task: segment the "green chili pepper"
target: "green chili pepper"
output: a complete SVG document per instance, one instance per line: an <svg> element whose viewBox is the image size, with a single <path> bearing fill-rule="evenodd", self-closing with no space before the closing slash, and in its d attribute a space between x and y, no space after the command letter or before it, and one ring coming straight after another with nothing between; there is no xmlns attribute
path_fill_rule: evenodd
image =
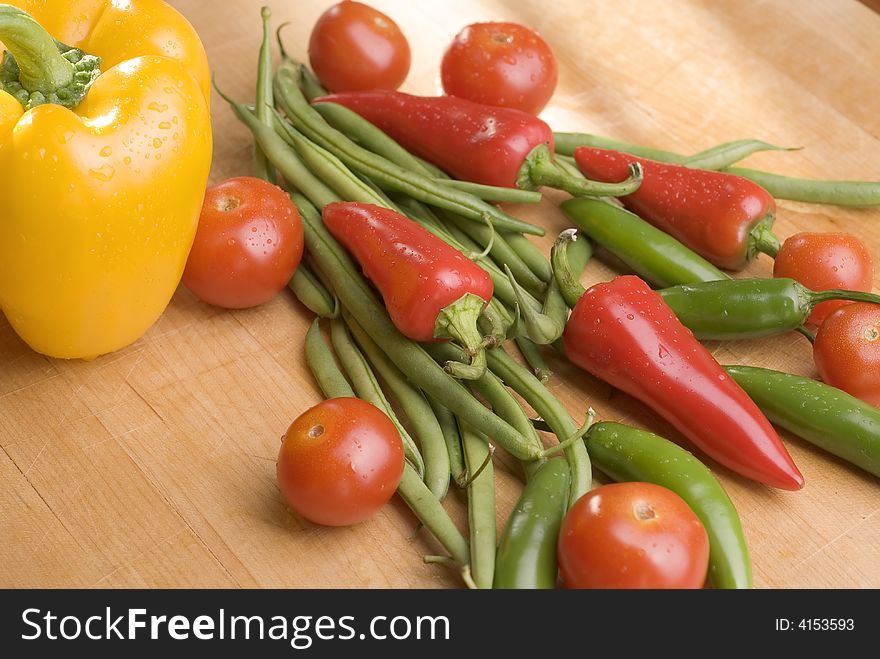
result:
<svg viewBox="0 0 880 659"><path fill-rule="evenodd" d="M310 139L338 157L350 168L368 176L382 186L397 190L429 204L446 208L473 220L481 222L488 217L496 229L544 235L543 229L505 214L497 208L471 195L438 184L434 179L406 169L357 145L327 123L317 111L309 105L296 83L298 71L294 65L280 67L276 75L274 88L277 100L290 120Z"/></svg>
<svg viewBox="0 0 880 659"><path fill-rule="evenodd" d="M470 571L474 587L482 589L491 589L493 580L496 546L496 511L494 475L489 444L486 437L476 431L466 423L460 423L460 431L465 461L470 476L467 488L468 498L468 514L471 552Z"/></svg>
<svg viewBox="0 0 880 659"><path fill-rule="evenodd" d="M494 582L494 589L555 589L557 578L557 540L562 521L566 513L570 479L568 465L564 460L552 459L543 464L526 485L522 494L506 522L497 551Z"/></svg>
<svg viewBox="0 0 880 659"><path fill-rule="evenodd" d="M542 382L514 359L500 347L487 352L490 371L496 375L520 396L545 420L560 441L572 436L577 431L577 427L565 407L546 387ZM575 442L564 449L565 456L569 465L571 482L568 500L570 506L591 488L592 479L590 458L583 442Z"/></svg>
<svg viewBox="0 0 880 659"><path fill-rule="evenodd" d="M449 459L445 440L442 430L432 409L423 393L409 383L405 377L352 317L343 309L342 314L353 336L370 363L395 397L418 439L425 466L424 481L437 498L442 500L445 496L448 488L450 472Z"/></svg>
<svg viewBox="0 0 880 659"><path fill-rule="evenodd" d="M840 290L811 291L793 279L784 278L722 280L676 286L657 291L683 324L690 329L699 340L725 340L759 338L797 329L806 322L814 306L827 300L847 300L880 303L880 296L864 292Z"/></svg>
<svg viewBox="0 0 880 659"><path fill-rule="evenodd" d="M349 378L358 397L372 404L385 413L395 425L402 440L406 459L413 465L420 477L426 472L423 458L413 439L401 423L382 390L367 360L354 344L346 326L342 320L337 318L331 321L331 342Z"/></svg>
<svg viewBox="0 0 880 659"><path fill-rule="evenodd" d="M725 491L709 470L691 454L673 443L652 433L611 422L601 422L591 427L585 439L588 451L596 467L616 481L640 481L653 483L668 488L677 494L688 504L704 525L710 541L709 578L715 588L729 589L752 588L752 574L748 551L738 514Z"/></svg>
<svg viewBox="0 0 880 659"><path fill-rule="evenodd" d="M880 410L836 388L811 379L762 368L743 366L725 366L726 370L754 401L771 421L796 435L880 478Z"/></svg>
<svg viewBox="0 0 880 659"><path fill-rule="evenodd" d="M578 198L563 202L560 207L579 229L592 240L619 258L643 278L655 285L663 287L724 279L728 279L727 275L669 235L651 225L627 210L605 202L586 198Z"/></svg>
<svg viewBox="0 0 880 659"><path fill-rule="evenodd" d="M468 544L448 515L437 498L427 488L415 470L409 463L405 461L403 474L397 491L418 518L431 532L450 554L452 559L463 566L468 565L470 560ZM354 392L339 368L321 336L317 319L310 328L306 340L308 364L319 386L328 398L343 397L354 397Z"/></svg>

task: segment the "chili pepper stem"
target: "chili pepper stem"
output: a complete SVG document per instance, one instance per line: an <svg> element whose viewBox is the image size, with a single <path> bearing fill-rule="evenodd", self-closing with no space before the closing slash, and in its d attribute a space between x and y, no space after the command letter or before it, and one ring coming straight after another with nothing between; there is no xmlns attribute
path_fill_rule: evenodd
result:
<svg viewBox="0 0 880 659"><path fill-rule="evenodd" d="M589 408L587 414L584 424L571 435L557 444L549 447L543 451L543 456L548 457L572 445L583 438L593 424L595 419L596 414L594 408Z"/></svg>
<svg viewBox="0 0 880 659"><path fill-rule="evenodd" d="M771 227L773 219L772 217L767 217L759 222L750 233L749 242L749 255L760 252L769 255L771 258L775 258L779 251L781 246L778 238L772 231Z"/></svg>
<svg viewBox="0 0 880 659"><path fill-rule="evenodd" d="M532 187L546 186L563 190L575 196L610 197L624 196L635 192L641 185L643 178L642 166L638 162L630 165L627 179L617 183L607 183L591 180L584 177L575 177L559 166L554 162L546 145L540 145L529 155L518 180L518 185L523 178Z"/></svg>
<svg viewBox="0 0 880 659"><path fill-rule="evenodd" d="M836 300L841 300L880 304L880 295L868 292L840 289L828 289L830 290L812 291L807 295L811 306L814 306L822 302Z"/></svg>
<svg viewBox="0 0 880 659"><path fill-rule="evenodd" d="M567 251L568 244L577 240L579 236L576 229L567 229L559 234L551 250L551 264L558 287L566 303L570 308L574 308L585 292L584 288L578 281L571 269L568 258Z"/></svg>
<svg viewBox="0 0 880 659"><path fill-rule="evenodd" d="M14 96L27 109L45 103L56 103L71 108L77 106L86 95L88 87L98 76L100 59L56 42L42 26L26 12L16 7L2 4L0 8L0 39L14 59L5 58L0 73L0 88Z"/></svg>
<svg viewBox="0 0 880 659"><path fill-rule="evenodd" d="M473 293L467 293L456 301L441 310L437 318L434 335L438 338L450 338L456 341L467 353L471 359L469 364L451 361L446 363L444 370L451 375L463 379L473 380L482 376L486 369L486 359L484 351L484 339L477 327L478 320L487 302Z"/></svg>

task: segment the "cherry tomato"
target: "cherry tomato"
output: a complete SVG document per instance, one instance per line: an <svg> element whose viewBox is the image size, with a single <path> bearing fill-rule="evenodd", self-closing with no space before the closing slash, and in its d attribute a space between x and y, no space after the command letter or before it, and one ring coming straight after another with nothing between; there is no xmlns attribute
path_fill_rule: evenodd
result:
<svg viewBox="0 0 880 659"><path fill-rule="evenodd" d="M556 87L558 75L556 59L549 45L533 30L515 23L491 22L468 25L459 32L443 56L441 67L441 78L443 89L448 95L461 97L483 104L514 108L536 115L546 106Z"/></svg>
<svg viewBox="0 0 880 659"><path fill-rule="evenodd" d="M396 23L386 15L365 4L347 0L331 7L320 16L311 33L308 50L311 67L324 86L334 92L380 89L395 90L403 83L410 68L411 53L408 42Z"/></svg>
<svg viewBox="0 0 880 659"><path fill-rule="evenodd" d="M805 232L793 235L784 242L776 258L774 266L774 276L793 278L812 290L847 289L866 292L871 291L873 284L873 267L871 255L866 245L854 235L845 233L813 233ZM816 305L808 320L809 325L819 326L833 311L850 302L842 301L830 301Z"/></svg>
<svg viewBox="0 0 880 659"><path fill-rule="evenodd" d="M337 398L327 400L309 409L293 421L284 436L276 465L279 487L286 501L295 512L314 523L331 526L343 526L357 523L368 518L383 506L394 494L401 478L404 466L404 452L400 436L390 419L375 406L356 398Z"/></svg>
<svg viewBox="0 0 880 659"><path fill-rule="evenodd" d="M570 588L701 588L704 584L708 568L709 546L707 533L696 515L680 497L670 490L650 483L629 482L602 486L587 493L574 504L563 520L558 543L558 561L563 582Z"/></svg>
<svg viewBox="0 0 880 659"><path fill-rule="evenodd" d="M880 305L864 303L851 303L832 313L820 326L813 348L814 362L823 381L880 408Z"/></svg>
<svg viewBox="0 0 880 659"><path fill-rule="evenodd" d="M287 194L282 189L263 180L251 177L239 177L226 180L207 189L194 242L182 278L183 283L202 301L225 308L247 308L266 302L284 288L298 266L303 252L303 230L300 215Z"/></svg>

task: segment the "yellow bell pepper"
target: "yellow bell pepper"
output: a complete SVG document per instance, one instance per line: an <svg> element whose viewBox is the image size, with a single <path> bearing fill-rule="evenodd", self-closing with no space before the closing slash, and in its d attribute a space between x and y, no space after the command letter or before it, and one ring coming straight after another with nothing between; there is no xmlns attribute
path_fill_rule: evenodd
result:
<svg viewBox="0 0 880 659"><path fill-rule="evenodd" d="M163 312L177 287L194 237L211 161L212 144L209 105L209 72L204 49L192 26L175 10L159 0L28 0L0 6L0 41L7 49L0 70L0 306L18 335L38 352L55 357L88 359L123 347L137 340Z"/></svg>

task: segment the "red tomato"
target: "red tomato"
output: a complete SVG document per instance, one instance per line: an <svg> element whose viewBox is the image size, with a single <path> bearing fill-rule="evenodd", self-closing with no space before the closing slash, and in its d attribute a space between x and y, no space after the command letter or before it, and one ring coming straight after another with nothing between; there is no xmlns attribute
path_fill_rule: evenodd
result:
<svg viewBox="0 0 880 659"><path fill-rule="evenodd" d="M375 406L356 398L335 398L323 402L311 408L295 419L284 435L276 466L278 483L285 500L296 513L315 523L332 526L350 525L365 520L382 507L394 494L401 478L404 466L404 452L400 436L390 419Z"/></svg>
<svg viewBox="0 0 880 659"><path fill-rule="evenodd" d="M829 316L819 328L813 348L814 360L820 376L823 381L880 408L880 305L864 303L853 303L840 308Z"/></svg>
<svg viewBox="0 0 880 659"><path fill-rule="evenodd" d="M405 79L409 70L411 56L408 42L395 22L384 14L365 4L346 0L331 7L320 16L311 33L308 52L312 69L326 88L334 92L376 89L396 90Z"/></svg>
<svg viewBox="0 0 880 659"><path fill-rule="evenodd" d="M867 292L871 291L873 284L873 267L871 255L866 245L854 235L845 233L813 233L806 232L793 235L784 242L774 262L774 277L790 277L813 290L846 289ZM816 305L808 320L809 324L819 326L833 311L850 302L842 301L829 301Z"/></svg>
<svg viewBox="0 0 880 659"><path fill-rule="evenodd" d="M444 91L449 95L465 98L478 103L514 108L536 115L546 106L556 87L558 75L556 59L549 45L535 31L515 23L491 22L473 24L462 28L444 54L441 66L441 78Z"/></svg>
<svg viewBox="0 0 880 659"><path fill-rule="evenodd" d="M239 177L226 180L207 189L194 242L182 278L183 283L202 301L225 308L245 308L258 305L271 299L286 286L300 262L303 251L303 228L297 208L282 189L263 180L251 177Z"/></svg>
<svg viewBox="0 0 880 659"><path fill-rule="evenodd" d="M708 536L700 520L680 497L668 489L649 483L630 482L603 486L587 493L574 504L563 520L558 543L558 561L563 582L570 588L701 588L704 584L708 568L709 547Z"/></svg>

